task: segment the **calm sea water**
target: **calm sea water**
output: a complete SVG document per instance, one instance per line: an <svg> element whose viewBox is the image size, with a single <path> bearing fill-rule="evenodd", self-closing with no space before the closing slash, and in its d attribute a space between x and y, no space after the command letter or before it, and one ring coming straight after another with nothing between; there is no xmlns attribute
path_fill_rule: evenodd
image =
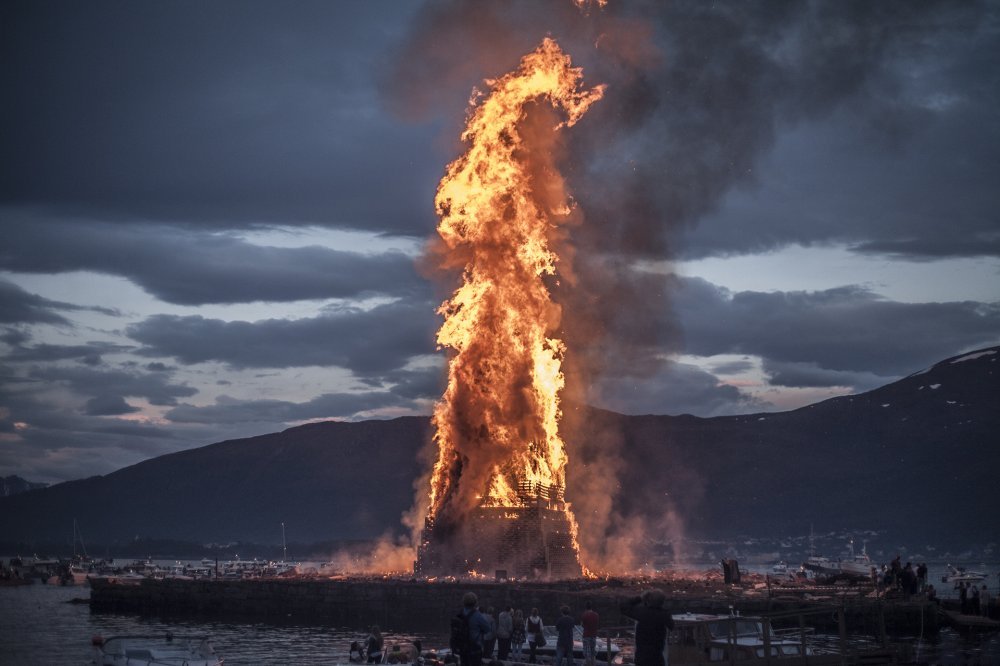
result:
<svg viewBox="0 0 1000 666"><path fill-rule="evenodd" d="M211 636L217 652L230 664L291 665L328 664L346 662L351 641L364 639L364 628L329 627L308 622L308 618L289 617L282 624L151 618L131 615L93 614L86 603L70 603L75 598L89 598L89 587L62 587L37 584L29 586L0 588L0 664L88 664L91 657L90 639L94 635L150 634L161 635L169 632L177 636ZM936 637L909 637L921 663L948 666L981 666L1000 663L1000 636L997 632L964 636L950 630L944 630ZM420 639L426 647L443 647L446 641L447 618L442 618L442 634L385 633L387 646ZM996 567L992 567L991 590L996 591ZM931 579L940 581L940 575L934 567Z"/></svg>

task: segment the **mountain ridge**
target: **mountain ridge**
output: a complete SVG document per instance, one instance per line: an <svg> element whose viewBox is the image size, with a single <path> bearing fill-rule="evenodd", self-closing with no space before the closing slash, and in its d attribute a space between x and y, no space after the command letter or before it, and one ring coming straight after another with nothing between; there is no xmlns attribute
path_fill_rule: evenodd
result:
<svg viewBox="0 0 1000 666"><path fill-rule="evenodd" d="M992 472L1000 468L996 433L1000 431L1000 346L951 357L923 370L868 392L833 398L793 410L719 417L623 415L590 407L567 407L564 419L570 458L566 491L584 531L601 528L620 533L623 525L637 526L651 537L668 534L679 521L689 536L776 535L801 532L810 525L880 531L897 540L980 543L1000 540L995 521L984 520L983 509L992 506ZM0 532L4 540L28 543L64 537L75 517L89 540L118 544L138 536L209 542L246 541L280 542L280 523L286 523L289 538L300 542L375 538L387 532L401 533L400 516L412 506L414 486L426 467L421 458L431 435L429 417L410 416L381 421L311 423L245 439L228 440L143 461L106 475L65 482L25 494L0 498Z"/></svg>

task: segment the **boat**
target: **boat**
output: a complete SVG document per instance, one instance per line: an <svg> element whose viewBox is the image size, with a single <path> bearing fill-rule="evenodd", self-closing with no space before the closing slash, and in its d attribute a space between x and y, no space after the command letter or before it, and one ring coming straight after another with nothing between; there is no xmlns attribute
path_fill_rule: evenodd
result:
<svg viewBox="0 0 1000 666"><path fill-rule="evenodd" d="M799 626L786 629L773 629L771 622L780 618L787 622L793 618L793 614L780 614L767 617L741 616L737 614L701 614L695 613L673 614L674 628L669 634L667 662L672 666L696 666L715 663L777 664L821 666L841 666L846 663L875 665L882 664L910 663L906 657L901 658L899 649L874 646L861 648L851 647L842 652L829 646L823 647L821 640L813 640L814 629L804 625L806 615L826 614L827 610L798 613Z"/></svg>
<svg viewBox="0 0 1000 666"><path fill-rule="evenodd" d="M947 565L948 573L942 577L942 582L947 583L957 584L961 582L967 583L979 583L984 581L988 577L986 573L979 571L969 571L963 567L957 567L950 564Z"/></svg>
<svg viewBox="0 0 1000 666"><path fill-rule="evenodd" d="M694 664L765 659L768 647L771 659L793 658L800 660L814 656L813 649L803 645L801 640L778 634L769 625L765 636L764 624L760 618L748 616L743 617L720 614L685 613L672 615L675 627L670 633L668 663L673 664Z"/></svg>
<svg viewBox="0 0 1000 666"><path fill-rule="evenodd" d="M854 544L853 539L849 541L849 558L840 560L839 565L841 573L859 577L870 577L872 570L877 568L867 553L866 542L863 546L861 553L855 555L854 548Z"/></svg>
<svg viewBox="0 0 1000 666"><path fill-rule="evenodd" d="M614 641L610 641L606 638L601 638L597 640L595 657L596 661L605 663L618 664L622 663L620 648ZM536 647L536 655L544 661L554 661L556 652L556 646L558 638L558 631L554 625L543 625L543 631L546 641L545 647ZM575 624L574 629L573 654L574 660L583 660L583 627ZM608 659L608 652L610 644L611 660ZM524 650L527 651L527 644Z"/></svg>
<svg viewBox="0 0 1000 666"><path fill-rule="evenodd" d="M786 562L782 561L775 564L771 567L770 573L775 574L783 575L788 573L788 566Z"/></svg>
<svg viewBox="0 0 1000 666"><path fill-rule="evenodd" d="M208 637L177 637L169 634L156 636L142 635L117 636L105 639L100 636L93 636L91 643L94 652L91 664L99 666L223 666L225 660L216 654Z"/></svg>

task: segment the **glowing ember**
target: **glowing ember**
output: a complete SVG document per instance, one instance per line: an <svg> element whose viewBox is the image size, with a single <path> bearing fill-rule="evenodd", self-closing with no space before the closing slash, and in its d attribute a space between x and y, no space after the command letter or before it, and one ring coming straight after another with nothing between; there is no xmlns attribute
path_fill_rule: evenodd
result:
<svg viewBox="0 0 1000 666"><path fill-rule="evenodd" d="M552 246L561 238L572 211L562 180L555 167L553 154L559 129L573 125L603 93L603 86L581 91L582 74L552 39L545 39L535 51L525 56L517 70L489 83L490 93L483 99L474 94L472 111L462 138L469 145L466 153L449 165L437 191L438 231L443 242L441 266L463 269L463 283L438 311L446 318L437 335L438 343L452 350L447 388L433 415L438 454L431 481L430 514L433 523L459 525L463 516L476 507L520 507L542 498L570 515L562 501L567 457L559 429L564 343L555 336L562 312L551 299L546 280L555 275L558 258ZM560 274L569 272L564 261Z"/></svg>

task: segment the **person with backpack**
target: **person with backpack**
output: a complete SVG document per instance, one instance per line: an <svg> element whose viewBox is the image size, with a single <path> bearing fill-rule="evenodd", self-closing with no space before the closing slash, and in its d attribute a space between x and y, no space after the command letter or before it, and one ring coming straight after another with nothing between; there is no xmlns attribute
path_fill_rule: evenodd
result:
<svg viewBox="0 0 1000 666"><path fill-rule="evenodd" d="M513 627L511 639L512 649L512 656L514 662L522 662L522 654L523 646L526 641L525 624L525 620L522 610L519 609L515 611L513 619Z"/></svg>
<svg viewBox="0 0 1000 666"><path fill-rule="evenodd" d="M528 640L529 650L529 663L537 663L536 651L538 647L544 647L546 643L543 630L543 623L538 613L538 608L532 608L530 617L526 620L525 632Z"/></svg>
<svg viewBox="0 0 1000 666"><path fill-rule="evenodd" d="M451 618L450 647L453 654L459 657L461 666L482 666L483 656L483 639L491 630L490 622L478 611L478 598L473 592L467 592L463 597L463 609Z"/></svg>

